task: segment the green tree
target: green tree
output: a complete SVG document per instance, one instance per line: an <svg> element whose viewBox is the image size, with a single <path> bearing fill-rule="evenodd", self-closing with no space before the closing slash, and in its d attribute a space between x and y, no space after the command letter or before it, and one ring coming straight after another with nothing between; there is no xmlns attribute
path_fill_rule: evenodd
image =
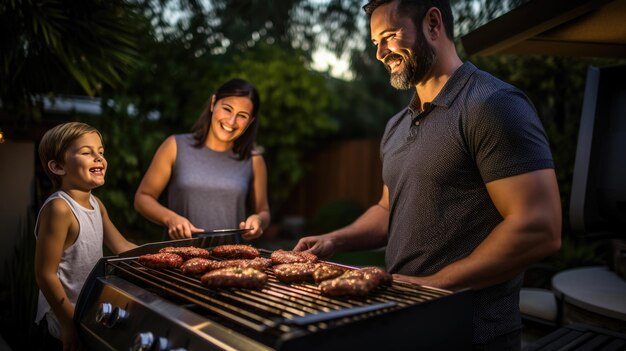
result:
<svg viewBox="0 0 626 351"><path fill-rule="evenodd" d="M137 63L139 59L136 49L135 32L142 22L135 14L133 7L123 0L104 1L98 0L84 1L80 0L70 1L51 0L47 1L15 0L0 2L0 83L1 110L18 117L16 123L39 119L42 110L34 107L42 94L72 93L82 90L90 95L95 95L104 85L119 86L125 76Z"/></svg>
<svg viewBox="0 0 626 351"><path fill-rule="evenodd" d="M127 80L122 89L104 89L104 98L111 101L111 106L105 106L106 120L101 127L107 146L111 171L108 176L106 191L101 194L110 211L119 214L121 229L144 230L146 222L129 211L138 182L147 168L158 145L168 134L187 132L199 115L210 96L226 79L237 76L250 80L258 87L261 95L261 121L258 144L264 148L269 170L270 193L273 210L278 210L281 202L307 169L302 154L323 138L336 130L336 124L329 116L327 110L331 100L323 75L308 70L311 52L293 47L314 45L303 40L294 45L296 29L313 20L307 16L314 12L316 16L330 16L331 11L320 5L309 8L304 16L300 9L309 6L306 2L250 1L253 11L236 3L215 1L206 6L202 2L190 1L145 1L137 3L150 26L138 34L143 61ZM280 30L262 30L266 24L272 28L288 28L289 35L282 35ZM173 7L177 14L176 21L167 16ZM345 22L353 26L343 11ZM268 11L287 15L270 15ZM250 21L237 19L250 17Z"/></svg>
<svg viewBox="0 0 626 351"><path fill-rule="evenodd" d="M286 50L297 49L302 54L305 61L310 62L312 52L322 47L340 55L353 44L352 38L359 32L361 22L357 20L360 16L360 10L361 0L339 0L317 1L298 0L292 1L270 0L213 0L211 8L212 14L216 24L215 30L231 44L228 48L228 52L244 51L259 43L274 44Z"/></svg>
<svg viewBox="0 0 626 351"><path fill-rule="evenodd" d="M269 178L270 194L273 206L280 206L280 201L285 199L292 189L303 176L305 172L304 154L320 141L337 130L336 122L328 116L327 110L331 97L323 76L308 69L300 56L282 50L277 47L262 45L234 58L229 76L238 76L253 82L257 87L261 96L261 115L258 142L266 151L264 155L270 170Z"/></svg>

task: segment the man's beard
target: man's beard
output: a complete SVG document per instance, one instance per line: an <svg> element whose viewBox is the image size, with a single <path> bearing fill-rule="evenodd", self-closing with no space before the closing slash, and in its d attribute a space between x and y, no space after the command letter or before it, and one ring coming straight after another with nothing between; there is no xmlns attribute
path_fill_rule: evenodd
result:
<svg viewBox="0 0 626 351"><path fill-rule="evenodd" d="M399 54L392 53L385 57L385 66L390 73L390 84L395 88L401 90L405 90L413 88L426 77L426 75L431 68L435 60L436 56L434 50L426 41L422 34L414 49L408 58L405 57ZM391 69L387 62L393 60L401 60L404 67L398 72L392 73Z"/></svg>

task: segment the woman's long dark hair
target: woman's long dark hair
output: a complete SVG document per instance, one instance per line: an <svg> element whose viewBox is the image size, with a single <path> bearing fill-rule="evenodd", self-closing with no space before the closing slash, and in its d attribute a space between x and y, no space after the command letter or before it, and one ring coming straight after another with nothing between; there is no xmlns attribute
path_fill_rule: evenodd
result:
<svg viewBox="0 0 626 351"><path fill-rule="evenodd" d="M238 156L241 161L250 157L256 138L258 126L258 112L260 105L260 100L258 92L255 87L249 82L242 79L235 78L228 81L218 88L215 94L215 102L227 97L235 96L238 97L249 97L253 105L252 116L253 120L244 133L235 140L233 150ZM193 146L198 148L203 147L211 125L212 114L211 107L211 99L209 99L204 110L192 128L192 134L195 141Z"/></svg>

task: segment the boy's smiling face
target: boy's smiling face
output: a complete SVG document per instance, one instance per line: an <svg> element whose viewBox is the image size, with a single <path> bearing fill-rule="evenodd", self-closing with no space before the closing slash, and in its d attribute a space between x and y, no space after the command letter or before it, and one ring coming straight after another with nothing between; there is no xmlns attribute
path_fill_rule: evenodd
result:
<svg viewBox="0 0 626 351"><path fill-rule="evenodd" d="M100 137L97 133L93 132L81 136L73 142L66 152L64 159L64 164L60 166L62 170L61 176L62 180L62 188L66 187L84 190L90 190L95 188L104 184L107 162L104 156L104 148Z"/></svg>

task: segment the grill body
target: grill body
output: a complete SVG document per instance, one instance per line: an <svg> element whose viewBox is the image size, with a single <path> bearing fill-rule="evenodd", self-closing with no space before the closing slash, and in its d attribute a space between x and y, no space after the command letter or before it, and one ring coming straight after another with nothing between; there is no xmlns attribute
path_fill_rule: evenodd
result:
<svg viewBox="0 0 626 351"><path fill-rule="evenodd" d="M181 241L153 244L124 257L102 258L92 272L81 293L76 308L75 319L86 347L91 350L341 350L357 348L372 349L447 349L462 350L471 348L471 291L451 292L394 281L392 287L382 287L366 297L331 298L320 295L315 284L284 284L277 281L270 268L266 272L270 278L263 290L233 289L212 289L202 286L198 279L182 275L176 270L153 270L140 265L132 254L154 252L163 246L199 246L197 242ZM261 250L263 256L269 256L269 251ZM204 247L215 246L209 241Z"/></svg>

